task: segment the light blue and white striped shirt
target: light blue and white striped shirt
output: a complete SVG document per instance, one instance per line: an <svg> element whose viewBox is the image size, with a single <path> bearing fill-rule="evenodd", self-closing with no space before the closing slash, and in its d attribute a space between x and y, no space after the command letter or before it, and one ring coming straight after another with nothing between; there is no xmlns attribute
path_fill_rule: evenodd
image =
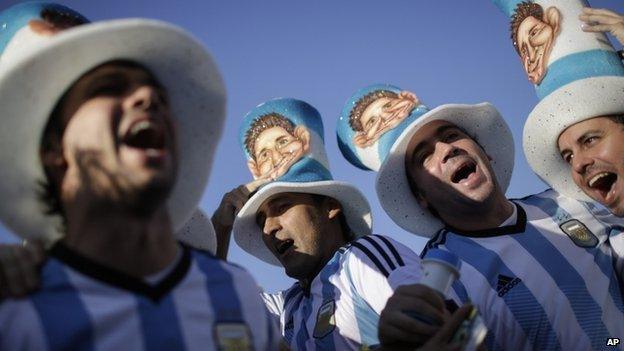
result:
<svg viewBox="0 0 624 351"><path fill-rule="evenodd" d="M214 350L246 344L256 350L277 350L279 339L279 330L258 295L259 287L245 270L217 259L206 252L183 248L179 259L156 284L149 284L144 280L131 277L93 262L61 245L56 245L41 271L41 289L25 298L8 300L0 304L0 350L10 350Z"/></svg>
<svg viewBox="0 0 624 351"><path fill-rule="evenodd" d="M599 350L616 348L606 345L608 338L624 338L624 316L623 293L617 269L618 255L614 246L622 245L610 239L622 237L621 221L618 230L617 220L610 224L600 219L593 205L562 196L550 189L542 193L513 201L516 206L516 218L510 224L489 230L468 233L443 229L428 243L427 248L436 247L453 252L463 260L460 279L452 286L461 303L471 300L479 309L489 330L486 342L489 350Z"/></svg>
<svg viewBox="0 0 624 351"><path fill-rule="evenodd" d="M292 350L359 350L363 347L379 344L378 335L378 326L379 316L388 299L399 285L417 283L422 275L419 256L410 249L388 237L377 235L368 235L360 238L339 249L306 290L297 282L290 288L277 294L263 294L267 307L280 321L283 337Z"/></svg>

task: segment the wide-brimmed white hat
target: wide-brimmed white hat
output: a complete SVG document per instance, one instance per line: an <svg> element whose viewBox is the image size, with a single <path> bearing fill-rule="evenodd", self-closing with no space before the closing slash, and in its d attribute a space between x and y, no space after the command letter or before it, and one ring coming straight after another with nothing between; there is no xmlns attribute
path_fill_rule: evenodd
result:
<svg viewBox="0 0 624 351"><path fill-rule="evenodd" d="M216 252L217 245L216 236L212 223L204 211L198 208L192 215L190 219L186 222L182 228L175 233L176 239L185 244L195 248L205 250L214 255Z"/></svg>
<svg viewBox="0 0 624 351"><path fill-rule="evenodd" d="M376 84L361 89L349 98L338 121L337 130L338 142L344 157L351 163L360 168L378 172L376 179L376 191L382 207L395 223L409 232L426 237L432 236L445 225L428 211L420 206L409 185L404 164L406 149L413 135L422 127L432 121L443 120L454 124L463 129L471 136L476 139L492 159L491 163L499 185L504 192L507 188L512 174L514 162L514 147L512 135L506 123L498 111L490 103L482 103L474 105L456 104L443 105L431 110L417 100L408 116L393 128L387 131L370 146L363 148L355 145L354 132L349 121L354 109L362 103L363 99L369 99L379 92L390 92L398 96L403 90L396 86L385 84Z"/></svg>
<svg viewBox="0 0 624 351"><path fill-rule="evenodd" d="M45 179L39 155L41 136L51 112L61 96L78 78L91 69L108 61L122 59L139 63L149 69L168 92L171 110L176 126L179 154L178 176L168 204L174 229L179 230L190 217L199 202L208 179L215 149L220 138L225 112L225 93L222 79L215 63L202 44L182 29L160 21L141 19L124 19L82 25L60 32L21 55L11 55L11 60L0 60L0 102L3 126L0 130L0 219L17 234L27 239L40 238L49 242L61 236L58 230L61 218L44 215L43 205L39 200L39 183ZM18 20L15 16L7 16L11 20Z"/></svg>
<svg viewBox="0 0 624 351"><path fill-rule="evenodd" d="M557 143L559 136L565 129L577 123L594 117L619 114L624 113L624 65L607 38L604 34L584 32L581 27L583 23L579 18L583 8L589 5L585 0L535 0L531 6L540 5L543 11L550 11L552 17L559 17L558 30L554 35L550 54L547 58L547 68L540 83L534 85L539 101L527 118L523 133L523 148L529 165L540 178L560 193L577 199L592 200L576 186L572 178L570 166L561 158ZM505 14L514 19L522 6L530 6L515 0L493 0Z"/></svg>
<svg viewBox="0 0 624 351"><path fill-rule="evenodd" d="M321 116L315 108L300 100L285 98L268 101L256 107L246 115L240 130L239 140L247 160L254 158L246 147L246 141L250 135L250 130L257 124L258 118L269 115L277 115L284 118L293 128L305 128L309 136L309 148L287 171L263 186L250 198L239 212L233 226L234 237L238 245L244 250L254 256L270 264L281 266L280 262L265 245L262 239L263 232L256 222L256 212L263 203L273 195L281 193L303 193L323 195L333 198L340 202L346 221L356 238L371 233L372 224L371 211L368 202L362 193L356 188L348 183L334 180L330 172L325 150L323 126Z"/></svg>

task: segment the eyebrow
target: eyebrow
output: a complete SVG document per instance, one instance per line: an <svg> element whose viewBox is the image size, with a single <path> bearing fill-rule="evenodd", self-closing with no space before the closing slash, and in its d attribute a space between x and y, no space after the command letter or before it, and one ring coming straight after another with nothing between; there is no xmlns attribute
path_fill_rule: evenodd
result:
<svg viewBox="0 0 624 351"><path fill-rule="evenodd" d="M595 129L593 130L591 130L587 131L577 138L576 143L582 143L582 140L586 139L590 134L600 133L603 131Z"/></svg>
<svg viewBox="0 0 624 351"><path fill-rule="evenodd" d="M433 136L433 138L437 138L438 137L445 132L450 129L459 129L458 127L451 125L444 125L437 128ZM413 164L415 158L423 148L427 145L428 141L429 140L423 140L417 145L412 154L411 164L412 162Z"/></svg>

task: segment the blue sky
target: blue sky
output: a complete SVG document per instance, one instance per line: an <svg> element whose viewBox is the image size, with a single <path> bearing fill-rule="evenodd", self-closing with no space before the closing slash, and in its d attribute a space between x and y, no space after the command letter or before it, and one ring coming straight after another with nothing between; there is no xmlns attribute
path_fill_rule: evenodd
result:
<svg viewBox="0 0 624 351"><path fill-rule="evenodd" d="M357 169L344 160L337 147L335 132L336 121L345 101L359 88L376 83L390 83L416 93L422 102L431 108L447 103L476 103L487 101L495 105L505 118L514 134L516 150L514 175L507 193L509 197L521 197L544 190L546 186L532 173L525 160L521 146L522 127L527 116L537 102L534 90L522 71L519 59L509 39L508 18L489 0L381 1L329 1L273 0L255 1L230 0L224 1L136 1L109 0L105 1L59 1L77 10L93 21L127 17L149 17L171 22L193 33L205 44L219 64L228 91L227 122L217 153L210 181L200 206L209 213L214 212L224 192L252 179L237 141L238 126L246 112L265 100L277 97L292 97L307 101L319 110L324 119L327 151L334 178L351 182L363 191L371 203L374 221L374 232L391 236L419 252L426 241L402 230L392 222L381 208L374 192L374 173ZM285 288L292 283L279 268L273 268L240 250L232 240L229 259L247 268L267 291ZM620 0L590 0L591 6L608 8L624 14L624 3ZM15 241L14 237L0 227L0 241ZM19 2L0 0L1 9ZM611 38L617 50L622 47Z"/></svg>

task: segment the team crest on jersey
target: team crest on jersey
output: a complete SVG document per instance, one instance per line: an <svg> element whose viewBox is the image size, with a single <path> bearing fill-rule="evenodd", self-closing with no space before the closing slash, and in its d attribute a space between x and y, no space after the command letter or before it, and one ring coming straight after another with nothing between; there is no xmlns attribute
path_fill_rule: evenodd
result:
<svg viewBox="0 0 624 351"><path fill-rule="evenodd" d="M215 337L218 346L218 350L223 351L243 351L252 350L253 348L250 331L248 327L245 323L231 323L217 323L214 329Z"/></svg>
<svg viewBox="0 0 624 351"><path fill-rule="evenodd" d="M575 219L570 219L572 220L567 221L560 225L561 230L566 233L577 246L582 247L595 247L598 243L598 238L581 222Z"/></svg>
<svg viewBox="0 0 624 351"><path fill-rule="evenodd" d="M335 320L335 301L332 299L323 302L318 311L316 322L313 334L314 338L323 338L334 330L336 325Z"/></svg>

